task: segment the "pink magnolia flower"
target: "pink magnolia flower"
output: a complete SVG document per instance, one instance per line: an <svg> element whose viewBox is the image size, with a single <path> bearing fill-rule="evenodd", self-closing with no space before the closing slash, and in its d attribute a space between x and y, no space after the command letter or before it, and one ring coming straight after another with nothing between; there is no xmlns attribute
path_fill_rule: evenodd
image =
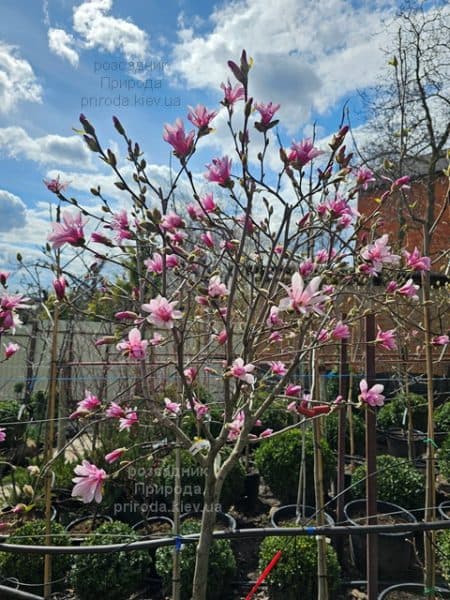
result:
<svg viewBox="0 0 450 600"><path fill-rule="evenodd" d="M320 342L326 342L329 340L330 336L329 332L324 328L323 328L317 333L316 340Z"/></svg>
<svg viewBox="0 0 450 600"><path fill-rule="evenodd" d="M226 296L230 293L225 283L220 281L220 276L216 276L211 277L208 288L208 293L209 297L214 298L218 298Z"/></svg>
<svg viewBox="0 0 450 600"><path fill-rule="evenodd" d="M390 247L388 244L388 235L385 234L372 243L368 245L360 252L363 259L371 263L374 270L377 273L381 272L384 264L390 264L394 265L399 264L400 256L391 253Z"/></svg>
<svg viewBox="0 0 450 600"><path fill-rule="evenodd" d="M183 243L187 236L188 235L184 232L179 230L177 231L169 232L168 234L168 238L169 238L173 246L179 246Z"/></svg>
<svg viewBox="0 0 450 600"><path fill-rule="evenodd" d="M361 186L366 191L368 187L368 184L374 182L375 178L373 172L365 166L362 166L357 169L356 174L356 181L357 185Z"/></svg>
<svg viewBox="0 0 450 600"><path fill-rule="evenodd" d="M83 228L87 221L87 219L83 219L81 211L74 215L67 210L62 213L62 223L52 223L52 233L48 235L47 239L53 243L53 248L60 248L66 243L76 247L85 245L85 240Z"/></svg>
<svg viewBox="0 0 450 600"><path fill-rule="evenodd" d="M115 462L126 452L127 448L123 447L114 450L106 455L105 456L105 460L110 464L114 463Z"/></svg>
<svg viewBox="0 0 450 600"><path fill-rule="evenodd" d="M260 433L259 437L261 438L265 438L271 436L273 432L273 429L268 428L266 429Z"/></svg>
<svg viewBox="0 0 450 600"><path fill-rule="evenodd" d="M215 211L217 209L217 205L214 200L214 197L212 193L208 193L210 194L207 194L202 198L199 200L201 206L206 213L210 213Z"/></svg>
<svg viewBox="0 0 450 600"><path fill-rule="evenodd" d="M387 350L394 350L397 348L396 343L396 335L395 330L382 331L380 327L378 327L377 338L376 336L375 342L383 348Z"/></svg>
<svg viewBox="0 0 450 600"><path fill-rule="evenodd" d="M223 330L217 334L213 336L220 345L222 345L226 343L228 339L228 335L226 331L227 330Z"/></svg>
<svg viewBox="0 0 450 600"><path fill-rule="evenodd" d="M271 328L277 326L282 326L284 323L282 319L280 318L279 313L279 308L275 306L271 306L269 315L266 321L267 326Z"/></svg>
<svg viewBox="0 0 450 600"><path fill-rule="evenodd" d="M140 329L134 328L129 331L128 337L128 341L123 341L117 344L116 348L127 356L140 360L145 359L148 342L147 340L142 340Z"/></svg>
<svg viewBox="0 0 450 600"><path fill-rule="evenodd" d="M182 218L178 215L172 211L162 216L160 224L161 228L166 230L173 231L179 228L184 228L185 224Z"/></svg>
<svg viewBox="0 0 450 600"><path fill-rule="evenodd" d="M261 103L255 103L255 109L260 113L261 119L260 124L265 128L271 124L272 119L274 115L280 108L280 104L272 104L272 101L267 104Z"/></svg>
<svg viewBox="0 0 450 600"><path fill-rule="evenodd" d="M232 160L227 156L220 158L214 158L211 163L207 167L208 171L206 172L204 176L208 181L217 183L223 187L227 187L230 185L231 179L230 180Z"/></svg>
<svg viewBox="0 0 450 600"><path fill-rule="evenodd" d="M65 292L67 284L67 281L64 276L61 275L53 281L53 287L55 291L56 296L59 301L63 300L65 296Z"/></svg>
<svg viewBox="0 0 450 600"><path fill-rule="evenodd" d="M56 194L59 194L60 192L65 190L68 186L68 182L64 182L60 181L60 176L58 175L56 179L46 180L44 180L44 183L48 190Z"/></svg>
<svg viewBox="0 0 450 600"><path fill-rule="evenodd" d="M417 294L418 289L419 291L419 286L414 284L412 279L409 279L405 284L396 290L397 293L404 296L408 297L414 300L418 300L419 298Z"/></svg>
<svg viewBox="0 0 450 600"><path fill-rule="evenodd" d="M255 381L255 378L252 374L256 366L250 363L245 365L243 360L240 356L239 358L235 359L230 370L230 374L234 377L242 381L243 381L249 385L253 385Z"/></svg>
<svg viewBox="0 0 450 600"><path fill-rule="evenodd" d="M4 442L6 439L6 429L2 427L0 427L0 442Z"/></svg>
<svg viewBox="0 0 450 600"><path fill-rule="evenodd" d="M102 494L104 482L107 478L106 472L102 469L100 469L86 460L83 460L81 465L77 465L74 470L74 471L77 476L72 481L76 484L72 491L72 497L80 497L84 503L89 503L94 500L98 503L100 503L102 499Z"/></svg>
<svg viewBox="0 0 450 600"><path fill-rule="evenodd" d="M306 314L311 312L322 313L321 304L329 298L321 293L319 289L322 277L318 276L313 278L306 287L301 274L297 272L292 275L290 288L281 283L288 293L288 297L281 300L279 306L279 310L294 310L299 313Z"/></svg>
<svg viewBox="0 0 450 600"><path fill-rule="evenodd" d="M439 335L441 336L436 336L433 338L431 343L436 346L445 345L449 344L450 343L450 339L448 335Z"/></svg>
<svg viewBox="0 0 450 600"><path fill-rule="evenodd" d="M410 188L409 184L411 180L410 176L402 176L393 182L391 188L392 191L399 188L407 190Z"/></svg>
<svg viewBox="0 0 450 600"><path fill-rule="evenodd" d="M310 258L309 258L302 262L299 266L299 273L300 273L302 277L307 277L313 272L315 268L314 264Z"/></svg>
<svg viewBox="0 0 450 600"><path fill-rule="evenodd" d="M227 425L229 431L228 432L227 441L233 441L237 439L239 435L244 424L245 417L243 411L240 411L236 416L232 422Z"/></svg>
<svg viewBox="0 0 450 600"><path fill-rule="evenodd" d="M309 162L324 152L314 147L312 140L309 138L298 142L292 141L291 148L287 158L292 167L299 170Z"/></svg>
<svg viewBox="0 0 450 600"><path fill-rule="evenodd" d="M214 111L209 111L205 106L201 105L197 105L194 109L189 105L189 112L187 117L189 121L201 131L199 132L209 132L209 127L210 123L218 113Z"/></svg>
<svg viewBox="0 0 450 600"><path fill-rule="evenodd" d="M210 249L214 248L215 242L214 244L214 239L210 231L209 231L202 233L200 236L201 241Z"/></svg>
<svg viewBox="0 0 450 600"><path fill-rule="evenodd" d="M226 86L223 82L220 87L224 90L224 99L223 104L226 106L232 106L236 102L245 98L245 91L242 85L237 85L233 88L229 80Z"/></svg>
<svg viewBox="0 0 450 600"><path fill-rule="evenodd" d="M116 313L115 313L114 317L120 321L125 320L136 320L138 317L137 313L136 313L132 311L120 311Z"/></svg>
<svg viewBox="0 0 450 600"><path fill-rule="evenodd" d="M165 407L165 411L170 414L176 416L180 415L181 409L181 405L182 404L171 401L168 397L164 399Z"/></svg>
<svg viewBox="0 0 450 600"><path fill-rule="evenodd" d="M11 343L11 342L6 345L4 343L4 348L5 348L4 352L5 360L6 360L13 356L20 348L19 344Z"/></svg>
<svg viewBox="0 0 450 600"><path fill-rule="evenodd" d="M192 384L197 376L198 372L198 369L194 367L185 368L183 372L186 379L189 384Z"/></svg>
<svg viewBox="0 0 450 600"><path fill-rule="evenodd" d="M367 382L365 379L362 379L360 383L360 389L361 393L359 396L360 401L368 404L373 407L379 406L383 406L385 398L382 394L384 387L382 384L374 384L369 390Z"/></svg>
<svg viewBox="0 0 450 600"><path fill-rule="evenodd" d="M100 233L96 232L92 232L91 235L91 240L92 242L101 244L105 245L109 247L113 247L114 245L110 238Z"/></svg>
<svg viewBox="0 0 450 600"><path fill-rule="evenodd" d="M181 311L174 309L178 302L174 301L170 302L165 298L159 295L156 298L151 300L150 303L141 305L143 310L150 313L150 316L146 319L156 327L171 329L175 326L174 320L183 318Z"/></svg>
<svg viewBox="0 0 450 600"><path fill-rule="evenodd" d="M164 127L163 139L171 145L174 149L174 154L180 159L185 159L191 152L193 148L195 133L193 130L188 134L186 134L182 120L178 118L173 125L165 124Z"/></svg>
<svg viewBox="0 0 450 600"><path fill-rule="evenodd" d="M78 418L82 416L85 416L94 411L102 404L96 395L92 394L89 390L85 390L85 398L77 403L77 410L70 415L70 419Z"/></svg>
<svg viewBox="0 0 450 600"><path fill-rule="evenodd" d="M398 284L394 281L392 280L387 284L386 289L386 293L394 293L398 288Z"/></svg>
<svg viewBox="0 0 450 600"><path fill-rule="evenodd" d="M155 332L149 342L151 346L156 346L160 344L164 341L164 338L157 332Z"/></svg>
<svg viewBox="0 0 450 600"><path fill-rule="evenodd" d="M125 412L123 408L115 402L111 402L111 403L107 409L106 408L105 414L107 417L112 418L118 419L123 417L125 416Z"/></svg>
<svg viewBox="0 0 450 600"><path fill-rule="evenodd" d="M271 370L274 375L278 375L282 376L286 374L287 370L286 365L281 361L271 361L270 364Z"/></svg>
<svg viewBox="0 0 450 600"><path fill-rule="evenodd" d="M130 411L132 412L127 412L123 418L122 416L119 420L119 431L128 430L134 425L138 423L139 420L136 411Z"/></svg>
<svg viewBox="0 0 450 600"><path fill-rule="evenodd" d="M286 388L285 389L284 394L289 397L300 397L302 392L302 386L294 384L288 384Z"/></svg>
<svg viewBox="0 0 450 600"><path fill-rule="evenodd" d="M339 321L335 326L331 332L331 337L337 340L348 339L350 336L350 331L349 326Z"/></svg>
<svg viewBox="0 0 450 600"><path fill-rule="evenodd" d="M416 271L429 271L431 268L431 259L425 256L421 256L421 254L416 246L411 254L405 250L404 255L407 261L406 266Z"/></svg>
<svg viewBox="0 0 450 600"><path fill-rule="evenodd" d="M119 243L125 239L131 239L135 236L131 231L127 213L125 209L121 209L118 213L114 213L112 219L111 224L104 227L109 228L116 232L116 239Z"/></svg>
<svg viewBox="0 0 450 600"><path fill-rule="evenodd" d="M196 205L196 204L191 203L186 206L186 209L191 219L196 221L197 220L201 219L204 215L204 214L201 208Z"/></svg>
<svg viewBox="0 0 450 600"><path fill-rule="evenodd" d="M5 271L0 271L0 284L4 287L6 287L7 279L9 278L10 274L9 272Z"/></svg>
<svg viewBox="0 0 450 600"><path fill-rule="evenodd" d="M206 405L200 402L194 397L193 400L193 404L192 408L191 405L189 401L186 402L186 407L189 409L193 408L197 420L202 420L209 412L209 407Z"/></svg>
<svg viewBox="0 0 450 600"><path fill-rule="evenodd" d="M277 331L275 331L271 333L269 337L269 343L278 343L282 341L282 335Z"/></svg>

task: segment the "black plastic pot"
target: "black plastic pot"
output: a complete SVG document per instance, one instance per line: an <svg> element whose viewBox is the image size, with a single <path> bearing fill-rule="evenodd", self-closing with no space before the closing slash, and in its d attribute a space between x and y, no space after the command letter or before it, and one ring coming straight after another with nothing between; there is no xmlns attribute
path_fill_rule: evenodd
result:
<svg viewBox="0 0 450 600"><path fill-rule="evenodd" d="M145 533L145 527L147 524L150 528L153 525L161 524L165 524L170 527L170 531L169 535L171 534L173 529L174 523L172 519L166 516L158 515L140 521L133 525L132 529L144 537L154 537L154 534L149 533Z"/></svg>
<svg viewBox="0 0 450 600"><path fill-rule="evenodd" d="M379 575L388 579L396 579L408 572L413 562L413 554L412 545L409 540L413 538L413 532L402 532L398 533L388 533L378 534L378 553ZM362 571L365 571L366 563L366 534L350 534L350 544L356 566ZM378 515L386 514L399 515L403 519L412 523L418 522L413 514L400 506L387 502L377 501ZM361 516L356 522L355 514L365 513L366 505L366 499L358 499L344 505L344 513L347 520L351 525L357 527L362 521Z"/></svg>
<svg viewBox="0 0 450 600"><path fill-rule="evenodd" d="M404 583L391 586L382 591L378 596L378 600L390 600L390 592L412 592L410 593L418 592L418 598L423 598L425 597L424 593L425 587L423 584L415 583ZM439 598L450 598L450 590L436 586L435 591L440 594Z"/></svg>
<svg viewBox="0 0 450 600"><path fill-rule="evenodd" d="M95 519L96 528L105 523L112 523L113 519L109 516L105 515L93 515L91 514L74 520L69 523L66 527L66 531L71 535L72 541L75 545L80 544L85 538L85 536L79 534L77 535L72 533L73 528L77 525L83 522L91 519Z"/></svg>
<svg viewBox="0 0 450 600"><path fill-rule="evenodd" d="M216 522L220 523L224 526L231 531L236 530L237 525L235 519L228 513L224 513L216 510ZM200 520L202 516L202 512L200 511L191 512L185 513L180 516L180 522L188 519L196 519Z"/></svg>
<svg viewBox="0 0 450 600"><path fill-rule="evenodd" d="M408 458L408 431L404 429L395 427L396 428L389 428L387 434L387 450L392 456ZM412 442L413 458L420 456L425 450L424 440L426 439L426 433L413 429Z"/></svg>
<svg viewBox="0 0 450 600"><path fill-rule="evenodd" d="M287 505L278 508L271 514L271 525L276 528L280 527L279 522L285 520L290 519L294 520L297 513L297 504ZM315 522L316 509L315 507L304 505L306 506L300 506L300 512L301 516L307 519L311 518L311 524ZM329 526L334 526L336 521L326 512L324 514L325 524Z"/></svg>
<svg viewBox="0 0 450 600"><path fill-rule="evenodd" d="M450 520L450 501L445 501L441 503L440 503L438 507L438 512L442 519Z"/></svg>

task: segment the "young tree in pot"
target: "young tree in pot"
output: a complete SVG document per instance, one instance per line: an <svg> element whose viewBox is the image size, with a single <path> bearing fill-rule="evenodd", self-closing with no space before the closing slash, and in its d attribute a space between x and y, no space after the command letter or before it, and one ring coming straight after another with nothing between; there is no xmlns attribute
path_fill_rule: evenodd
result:
<svg viewBox="0 0 450 600"><path fill-rule="evenodd" d="M317 175L310 163L323 152L307 139L281 151L281 180L272 188L266 177L266 151L271 142L267 132L278 123L272 118L278 107L255 103L249 93L248 76L251 65L244 50L239 66L230 60L229 66L239 85L223 85L225 111L239 166L234 166L228 156L212 159L205 177L219 192L204 195L188 164L202 138L210 133L214 113L201 106L188 113L197 130L187 134L181 121L165 127L164 139L172 146L181 166L165 191L150 179L140 146L132 141L116 117L113 124L125 143L134 181L127 180L112 149L104 149L92 124L81 114L82 135L89 149L114 170L116 187L131 198L131 212L114 213L98 187L90 190L102 205L102 218L87 207L76 213L66 212L48 239L57 250L66 243L127 268L132 292L127 297L129 310L117 312L118 334L96 341L97 345L111 343L141 374L130 403L105 405L101 399L80 401L78 413L85 418L110 419L130 434L130 443L109 453L105 459L111 465L134 447L133 436L144 414L166 431L179 447L190 452L205 471L202 526L197 551L192 594L198 600L205 599L209 553L214 525L214 509L220 502L223 485L270 405L280 397L301 363L325 340L337 337L347 326L336 321L333 311L339 291L353 282L361 284L386 268L393 277L400 257L392 253L386 235L372 241L357 255L355 268L347 261L355 236L348 229L358 219L349 202L369 177L367 171L357 172L346 199L338 195L340 183L352 173L351 159L343 144L348 128L342 127L331 139ZM87 460L77 467L74 492L88 502L101 499L104 480L113 478L115 465L109 474ZM195 396L195 379L204 370L215 375L222 414L219 433L214 436L207 417L210 407ZM172 395L159 401L150 385L160 372L149 349L162 347L174 357L165 366L167 377L177 381ZM186 216L172 209L175 192L183 185L193 199ZM254 124L262 143L256 171L250 158L254 146L250 128L255 109L259 113ZM192 439L183 429L183 414L191 413L198 422L199 435ZM380 290L379 297L406 297L413 288L409 285ZM59 200L80 208L77 200L64 196L64 186L55 181L51 187ZM93 250L85 237L86 217L104 229L92 233ZM255 394L271 380L270 392L259 406L254 405ZM207 341L193 356L188 350L196 345L199 324ZM366 295L354 295L355 315L365 310ZM234 116L242 99L242 127L236 131ZM285 198L281 181L285 180L293 194ZM315 241L320 238L328 250L315 251ZM271 436L270 422L259 437ZM143 459L153 454L153 449L143 448Z"/></svg>

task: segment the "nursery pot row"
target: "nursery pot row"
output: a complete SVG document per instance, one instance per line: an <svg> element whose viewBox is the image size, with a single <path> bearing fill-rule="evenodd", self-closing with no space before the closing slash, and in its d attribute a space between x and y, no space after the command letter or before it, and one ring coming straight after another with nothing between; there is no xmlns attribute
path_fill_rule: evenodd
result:
<svg viewBox="0 0 450 600"><path fill-rule="evenodd" d="M408 541L412 539L413 533L390 533L378 534L378 554L379 576L389 579L397 579L399 575L406 574L411 565L413 558L412 544ZM416 523L416 518L407 510L392 503L377 501L377 509L380 520L387 520ZM364 524L366 511L366 499L357 499L345 505L344 512L347 521L353 526ZM356 566L363 572L366 565L366 535L354 533L350 537L350 544Z"/></svg>

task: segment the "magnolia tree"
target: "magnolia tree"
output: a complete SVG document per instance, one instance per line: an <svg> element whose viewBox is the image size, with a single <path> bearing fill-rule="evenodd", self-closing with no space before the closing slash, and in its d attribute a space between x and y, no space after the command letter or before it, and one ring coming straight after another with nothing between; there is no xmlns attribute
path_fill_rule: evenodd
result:
<svg viewBox="0 0 450 600"><path fill-rule="evenodd" d="M243 51L239 64L228 62L237 84L223 84L222 110L226 112L233 155L212 158L201 181L190 168L190 160L207 135L217 113L202 106L191 108L187 117L194 128L187 132L180 118L164 128L163 139L172 146L179 168L165 191L149 176L141 147L132 141L118 118L113 118L114 126L124 142L134 173L129 181L111 149L104 149L93 125L81 114L82 135L90 150L111 167L116 177L115 185L129 197L129 209L114 212L100 188L91 189L102 211L79 206L78 201L65 195L65 184L58 179L46 183L61 203L71 204L47 238L58 255L66 245L127 268L133 286L125 309L116 314L117 336L93 341L97 344L114 344L120 354L140 371L131 405L116 399L108 405L89 391L71 418L89 420L108 419L129 434L140 427L144 414L166 430L178 445L194 456L204 471L204 500L192 594L198 600L206 597L208 555L223 483L249 442L275 435L263 415L276 399L286 399L286 407L307 420L338 408L341 398L329 404L320 403L317 393L306 394L296 379L299 364L309 361L314 350L350 336L350 325L367 308L374 310L387 301L417 301L418 288L407 273L430 266L416 251L403 255L393 253L387 235L366 240L364 247L356 248L357 231L365 223L353 206L357 191L373 180L371 171L355 166L345 146L346 127L341 127L323 150L316 147L314 139L294 140L289 148L278 147L272 131L279 105L259 103L252 98L248 79L251 63ZM75 470L73 494L87 503L101 502L103 490L116 469L122 468L133 445L131 436L129 445L106 454L103 465L84 460ZM171 380L178 384L164 399L154 394L149 383L157 368L149 357L151 348L166 346L173 348L173 359L165 366ZM218 434L211 431L211 406L196 396L196 380L204 369L214 372L219 382L213 399L221 408L222 419ZM22 297L4 295L1 302L0 331L9 330L15 323L15 309L24 306ZM369 386L361 380L359 405L371 409L383 404L382 385ZM66 279L59 270L53 285L59 302L69 302ZM345 323L340 315L340 293L356 289ZM175 190L184 179L192 196L181 208L174 203ZM379 330L376 343L391 350L395 345L395 332ZM198 437L192 440L183 427L183 415L191 414L197 425ZM279 152L279 170L275 175L267 166L269 152L272 165ZM392 182L390 193L407 184L405 178ZM252 431L261 420L266 428L258 437ZM372 286L374 278L385 280L385 286ZM259 390L267 391L262 401L255 402ZM197 343L199 327L205 343ZM102 294L113 294L107 287Z"/></svg>

